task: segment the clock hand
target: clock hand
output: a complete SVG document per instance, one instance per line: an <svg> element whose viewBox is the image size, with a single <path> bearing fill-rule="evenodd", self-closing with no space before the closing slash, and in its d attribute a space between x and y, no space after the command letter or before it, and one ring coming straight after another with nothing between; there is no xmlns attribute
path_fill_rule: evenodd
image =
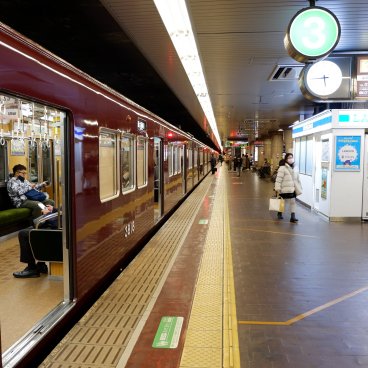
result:
<svg viewBox="0 0 368 368"><path fill-rule="evenodd" d="M326 86L326 79L330 78L325 76L327 75L324 75L323 77L325 88Z"/></svg>

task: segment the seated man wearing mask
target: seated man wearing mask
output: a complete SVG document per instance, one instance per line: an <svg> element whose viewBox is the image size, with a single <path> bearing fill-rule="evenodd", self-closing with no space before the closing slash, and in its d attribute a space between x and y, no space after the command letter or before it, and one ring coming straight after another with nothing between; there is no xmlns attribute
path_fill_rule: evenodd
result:
<svg viewBox="0 0 368 368"><path fill-rule="evenodd" d="M49 205L54 206L54 201L46 198L45 200L41 201L31 200L27 198L26 193L34 189L38 190L47 185L47 182L36 184L30 182L25 178L26 174L26 168L23 164L18 164L13 167L13 173L10 177L7 183L7 190L12 203L16 208L30 208L32 211L32 217L36 218L42 215L42 211L38 204L41 202L45 205Z"/></svg>

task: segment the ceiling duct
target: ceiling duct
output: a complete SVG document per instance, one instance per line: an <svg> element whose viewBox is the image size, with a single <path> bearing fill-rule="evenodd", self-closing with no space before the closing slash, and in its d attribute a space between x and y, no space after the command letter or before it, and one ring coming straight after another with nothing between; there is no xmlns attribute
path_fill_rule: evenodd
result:
<svg viewBox="0 0 368 368"><path fill-rule="evenodd" d="M269 79L271 81L290 81L297 80L304 66L305 65L277 65L273 71Z"/></svg>

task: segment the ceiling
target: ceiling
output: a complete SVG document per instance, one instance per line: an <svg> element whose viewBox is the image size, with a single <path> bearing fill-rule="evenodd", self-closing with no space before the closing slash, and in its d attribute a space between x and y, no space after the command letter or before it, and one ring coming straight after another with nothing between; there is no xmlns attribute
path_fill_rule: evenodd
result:
<svg viewBox="0 0 368 368"><path fill-rule="evenodd" d="M53 2L42 0L34 2L16 0L0 1L1 13L0 20L14 28L125 95L173 123L203 139L213 138L210 129L205 123L204 115L173 47L152 0L92 0ZM292 70L285 79L282 73L278 80L270 80L278 66L302 66L289 57L283 44L286 29L293 16L301 9L310 5L308 0L187 0L188 7L220 136L223 143L230 137L246 138L250 140L267 135L271 131L287 127L297 120L324 109L327 105L313 103L302 96L297 80L298 70ZM368 13L366 0L318 0L315 5L329 8L339 19L342 31L340 40L335 51L366 51L368 47ZM24 10L20 16L19 7Z"/></svg>

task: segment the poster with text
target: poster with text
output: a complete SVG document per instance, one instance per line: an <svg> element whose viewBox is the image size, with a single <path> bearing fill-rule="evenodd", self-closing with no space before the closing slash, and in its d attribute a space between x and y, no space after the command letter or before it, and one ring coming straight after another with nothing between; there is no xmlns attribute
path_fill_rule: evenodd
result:
<svg viewBox="0 0 368 368"><path fill-rule="evenodd" d="M336 147L335 170L338 171L360 171L360 162L361 140L361 136L336 136Z"/></svg>

